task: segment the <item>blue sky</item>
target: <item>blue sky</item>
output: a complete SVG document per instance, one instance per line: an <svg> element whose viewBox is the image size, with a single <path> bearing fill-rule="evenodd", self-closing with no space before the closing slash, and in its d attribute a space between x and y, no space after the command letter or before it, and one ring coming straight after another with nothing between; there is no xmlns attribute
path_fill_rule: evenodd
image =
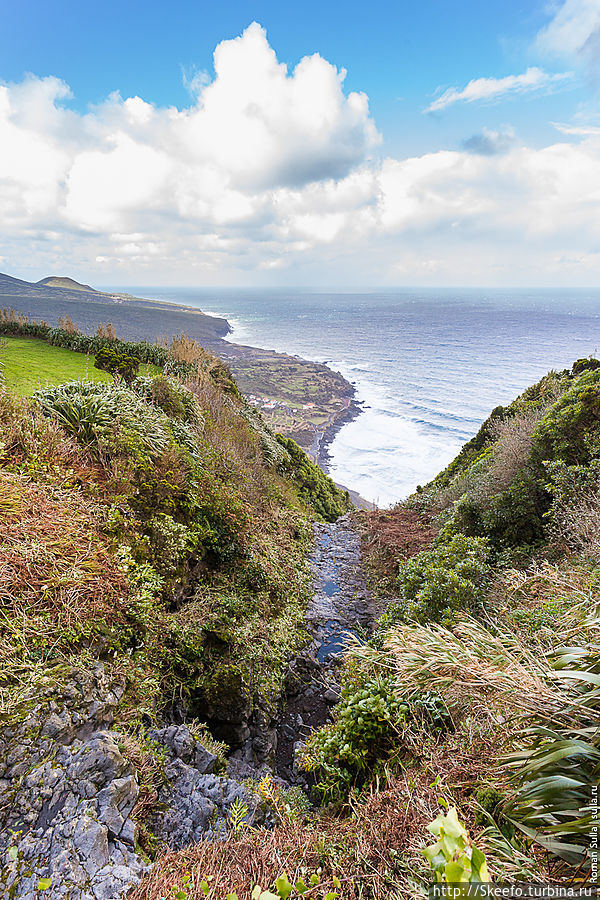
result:
<svg viewBox="0 0 600 900"><path fill-rule="evenodd" d="M366 92L387 153L410 153L455 146L484 120L490 129L511 121L531 140L549 138L548 116L569 115L578 96L582 100L587 93L570 85L565 96L553 96L551 102L531 102L530 98L488 106L484 113L478 108L454 110L452 115L432 117L420 115L437 87L467 83L473 76L505 76L541 60L530 48L531 38L548 19L548 3L496 2L372 2L324 3L313 0L299 4L229 2L224 4L189 2L115 2L91 3L22 1L7 5L0 31L0 76L7 81L18 81L27 73L58 76L72 87L74 107L82 110L117 90L125 97L138 95L153 104L184 106L190 102L181 73L197 69L212 72L212 51L221 40L238 36L253 20L262 24L279 58L292 67L303 57L317 52L334 65L347 70L345 89Z"/></svg>
<svg viewBox="0 0 600 900"><path fill-rule="evenodd" d="M55 265L101 281L208 283L336 283L351 270L358 283L455 283L556 282L599 283L600 259L594 219L597 215L594 172L598 139L597 71L600 0L563 0L555 3L455 2L321 4L144 2L45 3L22 0L5 6L0 34L0 85L4 85L4 118L0 118L0 259L0 268L31 277ZM222 45L223 71L215 75L213 52ZM533 219L508 213L519 204L534 210ZM312 103L320 106L318 135L309 112ZM239 159L231 155L231 142L241 135ZM253 81L247 73L264 65L264 78ZM311 71L296 80L296 65ZM288 65L283 81L277 64ZM473 268L473 247L480 262Z"/></svg>

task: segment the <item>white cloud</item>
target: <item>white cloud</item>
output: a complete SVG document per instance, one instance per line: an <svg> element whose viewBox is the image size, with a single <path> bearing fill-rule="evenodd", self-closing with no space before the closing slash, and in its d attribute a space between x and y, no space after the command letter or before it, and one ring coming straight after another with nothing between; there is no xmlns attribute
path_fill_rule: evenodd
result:
<svg viewBox="0 0 600 900"><path fill-rule="evenodd" d="M519 75L511 75L500 78L493 77L473 79L462 89L451 87L445 90L424 111L428 113L438 112L457 102L469 102L495 100L508 95L520 94L543 90L549 90L570 80L572 72L550 74L537 67L530 67L523 73Z"/></svg>
<svg viewBox="0 0 600 900"><path fill-rule="evenodd" d="M590 54L598 57L598 42L600 35L600 0L565 0L548 24L537 34L536 43L537 49L543 53L562 58Z"/></svg>
<svg viewBox="0 0 600 900"><path fill-rule="evenodd" d="M220 44L215 54L215 75L186 110L156 107L139 97L112 95L84 115L68 110L68 86L54 78L29 78L19 85L0 85L0 251L6 271L38 277L55 270L77 272L93 283L259 283L263 279L292 283L389 283L431 280L436 283L477 283L549 280L598 280L600 269L600 146L595 129L559 125L570 138L540 149L520 146L510 127L481 131L465 141L460 151L442 150L413 158L376 160L371 155L379 139L364 94L343 92L344 74L318 55L303 59L291 73L278 61L261 28L254 24L240 38Z"/></svg>
<svg viewBox="0 0 600 900"><path fill-rule="evenodd" d="M600 135L600 127L588 125L589 126L579 126L553 122L552 125L561 133L574 136L587 136Z"/></svg>
<svg viewBox="0 0 600 900"><path fill-rule="evenodd" d="M516 137L514 130L511 126L505 126L499 130L489 129L484 127L481 132L474 134L462 142L463 149L469 152L489 156L497 155L508 152L515 143Z"/></svg>

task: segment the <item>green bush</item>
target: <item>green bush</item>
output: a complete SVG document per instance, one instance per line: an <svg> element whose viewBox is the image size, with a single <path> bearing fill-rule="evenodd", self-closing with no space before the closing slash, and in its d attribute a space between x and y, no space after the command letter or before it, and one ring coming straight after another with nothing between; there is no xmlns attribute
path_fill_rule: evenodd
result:
<svg viewBox="0 0 600 900"><path fill-rule="evenodd" d="M488 562L489 546L487 539L458 534L417 555L399 566L398 582L402 589L406 605L406 618L420 622L451 620L457 611L475 611L481 604L482 596L490 570Z"/></svg>
<svg viewBox="0 0 600 900"><path fill-rule="evenodd" d="M587 358L582 358L577 360L573 363L571 371L572 371L573 375L578 375L587 370L594 370L600 368L600 360L592 357Z"/></svg>
<svg viewBox="0 0 600 900"><path fill-rule="evenodd" d="M145 400L163 411L166 415L183 423L201 424L203 420L198 404L193 393L173 378L163 376L142 376L137 378L132 386L134 391Z"/></svg>
<svg viewBox="0 0 600 900"><path fill-rule="evenodd" d="M109 372L115 380L122 379L129 387L139 373L140 359L125 353L121 353L114 349L109 347L105 347L98 351L95 357L94 366L100 370Z"/></svg>
<svg viewBox="0 0 600 900"><path fill-rule="evenodd" d="M378 762L387 759L398 746L409 708L407 703L399 699L395 694L393 678L381 676L364 681L358 685L351 683L344 686L341 699L334 711L334 723L325 726L313 734L301 752L300 763L307 771L316 771L320 779L316 789L325 797L334 798L344 797L352 787L359 786L372 779Z"/></svg>
<svg viewBox="0 0 600 900"><path fill-rule="evenodd" d="M333 481L315 464L308 457L305 453L293 440L277 434L276 438L278 443L287 451L288 457L281 463L280 470L294 482L300 496L314 509L318 516L326 521L334 521L349 510L350 502L348 494L337 487Z"/></svg>
<svg viewBox="0 0 600 900"><path fill-rule="evenodd" d="M585 371L548 411L539 426L533 450L537 461L560 459L570 465L588 464L590 460L590 438L598 434L600 427L600 369Z"/></svg>

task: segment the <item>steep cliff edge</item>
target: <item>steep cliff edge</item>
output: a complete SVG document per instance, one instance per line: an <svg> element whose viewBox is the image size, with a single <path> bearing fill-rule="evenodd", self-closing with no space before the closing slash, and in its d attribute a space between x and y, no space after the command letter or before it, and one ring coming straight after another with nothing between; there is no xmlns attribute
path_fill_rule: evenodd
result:
<svg viewBox="0 0 600 900"><path fill-rule="evenodd" d="M277 437L239 394L225 366L206 352L195 365L184 364L149 345L126 346L113 341L114 352L134 352L164 366L165 374L108 382L70 382L38 390L31 399L19 399L0 385L0 551L2 620L0 626L0 841L2 851L0 881L8 897L36 897L40 883L51 897L116 899L136 883L160 846L178 848L198 839L226 834L228 820L264 821L267 812L259 794L225 775L225 752L239 751L252 772L275 758L275 717L290 655L309 640L303 621L311 583L306 557L311 544L313 518L333 519L348 508L348 499L293 443Z"/></svg>

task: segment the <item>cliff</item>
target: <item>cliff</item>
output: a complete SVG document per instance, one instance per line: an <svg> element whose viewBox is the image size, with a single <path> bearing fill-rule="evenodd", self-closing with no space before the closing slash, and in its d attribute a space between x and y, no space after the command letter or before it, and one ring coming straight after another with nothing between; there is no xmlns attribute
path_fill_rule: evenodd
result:
<svg viewBox="0 0 600 900"><path fill-rule="evenodd" d="M2 601L0 644L1 751L0 788L2 859L0 883L11 897L30 897L47 878L51 896L118 898L137 881L160 845L182 847L202 836L224 833L231 810L244 807L246 821L265 821L266 811L258 793L225 776L224 752L240 751L242 776L257 770L274 755L274 719L289 656L309 640L302 619L308 597L309 573L305 562L313 518L333 519L348 508L348 498L293 443L274 434L239 393L225 365L199 347L193 365L156 346L109 341L112 351L137 358L164 372L127 381L77 381L48 386L23 399L0 386L0 505Z"/></svg>
<svg viewBox="0 0 600 900"><path fill-rule="evenodd" d="M580 359L567 371L550 373L506 407L496 409L445 471L392 511L344 515L349 499L288 439L276 435L240 394L226 365L198 347L192 364L186 346L111 343L112 348L158 369L126 381L70 382L39 389L27 400L0 389L0 502L2 606L0 633L0 806L2 850L0 880L8 896L90 898L158 900L171 894L181 900L310 896L315 899L412 896L433 881L589 881L593 880L600 731L598 568L600 560L600 362ZM106 339L79 336L104 348ZM65 347L79 337L63 332Z"/></svg>

